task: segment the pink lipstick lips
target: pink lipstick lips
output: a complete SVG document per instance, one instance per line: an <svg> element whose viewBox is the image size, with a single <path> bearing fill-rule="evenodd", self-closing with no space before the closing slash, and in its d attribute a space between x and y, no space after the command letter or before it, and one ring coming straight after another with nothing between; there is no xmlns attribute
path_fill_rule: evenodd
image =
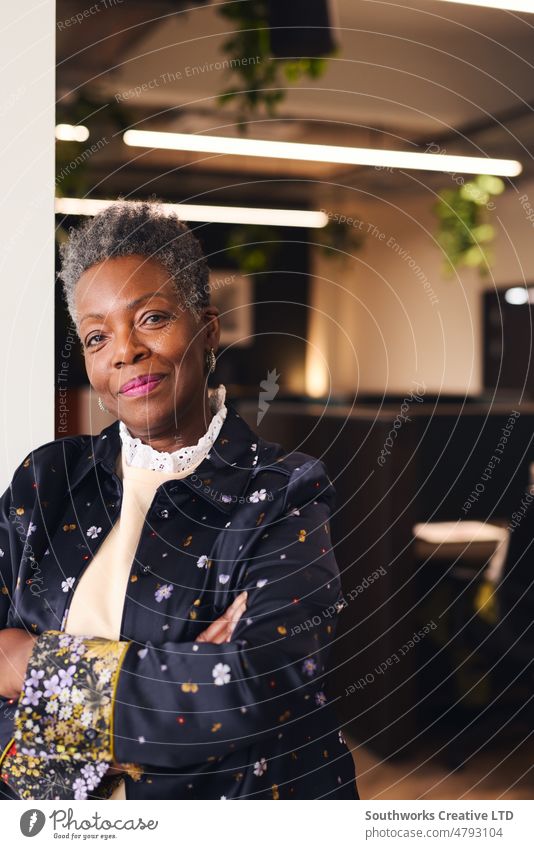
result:
<svg viewBox="0 0 534 849"><path fill-rule="evenodd" d="M125 383L120 390L120 394L130 397L145 395L152 391L161 381L166 376L163 374L145 374Z"/></svg>

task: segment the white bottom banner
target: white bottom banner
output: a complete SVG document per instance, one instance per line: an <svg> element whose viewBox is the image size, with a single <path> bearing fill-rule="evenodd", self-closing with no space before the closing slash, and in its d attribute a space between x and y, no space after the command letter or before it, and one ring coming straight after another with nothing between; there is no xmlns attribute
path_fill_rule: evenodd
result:
<svg viewBox="0 0 534 849"><path fill-rule="evenodd" d="M532 835L534 804L531 800L458 802L449 800L376 802L356 801L324 802L319 811L316 801L285 802L267 811L262 801L249 801L231 815L220 808L220 801L179 801L121 802L110 805L105 802L76 801L71 803L9 801L1 807L0 828L0 846L10 847L28 846L28 841L36 837L36 846L58 846L61 842L103 844L154 847L192 845L201 849L214 845L219 849L234 849L245 845L260 849L277 847L304 846L303 841L310 841L311 846L368 847L404 846L409 847L513 847L519 849L534 846Z"/></svg>

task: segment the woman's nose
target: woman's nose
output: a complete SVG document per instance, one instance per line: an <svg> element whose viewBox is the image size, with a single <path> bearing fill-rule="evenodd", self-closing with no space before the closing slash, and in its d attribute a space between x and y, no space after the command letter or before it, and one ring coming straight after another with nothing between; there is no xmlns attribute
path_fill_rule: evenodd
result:
<svg viewBox="0 0 534 849"><path fill-rule="evenodd" d="M117 367L134 363L150 355L150 350L144 341L139 338L135 331L130 328L116 334L112 352L112 364Z"/></svg>

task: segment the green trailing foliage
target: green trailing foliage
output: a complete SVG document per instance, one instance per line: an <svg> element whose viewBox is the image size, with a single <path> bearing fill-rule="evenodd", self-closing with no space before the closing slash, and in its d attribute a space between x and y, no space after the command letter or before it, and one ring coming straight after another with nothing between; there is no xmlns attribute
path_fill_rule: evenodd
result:
<svg viewBox="0 0 534 849"><path fill-rule="evenodd" d="M343 264L349 261L354 253L360 250L364 243L364 236L361 231L352 227L345 223L331 219L323 229L318 232L317 241L321 243L320 249L323 254Z"/></svg>
<svg viewBox="0 0 534 849"><path fill-rule="evenodd" d="M279 245L280 231L275 228L257 225L242 225L231 228L226 243L226 253L242 273L248 275L262 272L272 268L274 260L279 252Z"/></svg>
<svg viewBox="0 0 534 849"><path fill-rule="evenodd" d="M286 98L288 84L294 84L305 76L315 80L324 74L327 61L326 57L306 57L294 59L284 59L272 57L268 16L268 5L266 0L248 0L248 2L229 2L219 7L219 13L230 20L236 29L223 45L224 52L232 59L238 60L229 71L236 81L219 95L218 102L222 105L232 102L238 106L238 128L242 134L246 132L248 121L258 115L275 116L277 106Z"/></svg>
<svg viewBox="0 0 534 849"><path fill-rule="evenodd" d="M453 188L446 188L439 192L439 199L433 208L439 222L437 236L438 242L445 256L444 273L450 277L461 267L476 268L482 276L488 275L493 259L492 245L496 232L494 227L490 222L490 214L494 207L492 198L503 193L505 186L500 178L488 175L479 175Z"/></svg>

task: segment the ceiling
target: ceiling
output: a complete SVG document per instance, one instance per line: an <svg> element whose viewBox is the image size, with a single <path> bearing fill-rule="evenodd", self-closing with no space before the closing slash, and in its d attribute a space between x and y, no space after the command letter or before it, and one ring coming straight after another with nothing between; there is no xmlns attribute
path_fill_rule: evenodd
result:
<svg viewBox="0 0 534 849"><path fill-rule="evenodd" d="M248 127L248 137L418 150L434 143L442 151L519 158L526 177L533 175L534 119L534 61L533 16L427 0L411 0L404 4L383 0L337 0L335 8L337 51L324 76L292 86L274 118L257 117ZM106 0L106 7L75 24L65 22L88 8L85 0L57 0L57 90L59 115L78 121L73 105L81 92L92 99L91 138L104 137L107 143L91 157L91 189L95 195L121 192L158 193L180 200L210 196L214 202L246 201L259 194L280 203L307 202L324 184L339 183L381 192L418 189L420 182L436 186L444 178L433 174L391 174L347 166L145 150L125 147L115 118L118 109L129 127L231 135L237 133L235 108L217 105L217 96L229 83L228 73L212 66L223 59L222 44L228 36L228 20L217 13L216 4L127 0Z"/></svg>

